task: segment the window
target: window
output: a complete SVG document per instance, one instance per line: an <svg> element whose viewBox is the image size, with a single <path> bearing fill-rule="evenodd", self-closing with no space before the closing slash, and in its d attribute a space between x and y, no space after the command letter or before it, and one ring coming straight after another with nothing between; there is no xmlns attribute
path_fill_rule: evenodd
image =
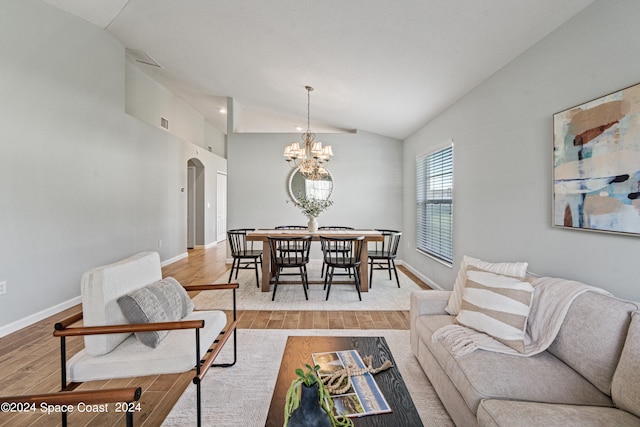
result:
<svg viewBox="0 0 640 427"><path fill-rule="evenodd" d="M452 212L453 208L453 144L445 148L420 157L416 158L417 218L417 249L448 264L452 264L453 222Z"/></svg>

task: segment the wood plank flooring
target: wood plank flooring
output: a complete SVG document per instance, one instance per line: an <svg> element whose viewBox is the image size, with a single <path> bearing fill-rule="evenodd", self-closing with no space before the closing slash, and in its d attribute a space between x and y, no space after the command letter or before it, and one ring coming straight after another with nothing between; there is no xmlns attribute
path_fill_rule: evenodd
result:
<svg viewBox="0 0 640 427"><path fill-rule="evenodd" d="M80 310L80 306L76 306L0 339L0 394L7 396L55 392L60 389L60 370L59 339L52 337L53 326L56 322ZM405 311L239 311L239 329L409 329L409 312ZM166 417L177 400L191 383L193 372L178 374L86 382L78 389L95 389L138 386L142 387L141 410L134 415L135 426L159 426ZM174 276L180 283L187 284L211 283L230 269L225 263L227 246L221 244L213 248L190 250L188 257L163 268L163 276ZM34 413L0 413L0 426L61 426L61 417L57 414L48 415L41 413L39 409ZM124 414L116 413L114 405L110 405L108 413L74 413L69 415L69 426L102 426L125 425ZM84 347L82 338L67 339L67 353L70 357ZM430 288L404 268L398 267L424 289Z"/></svg>

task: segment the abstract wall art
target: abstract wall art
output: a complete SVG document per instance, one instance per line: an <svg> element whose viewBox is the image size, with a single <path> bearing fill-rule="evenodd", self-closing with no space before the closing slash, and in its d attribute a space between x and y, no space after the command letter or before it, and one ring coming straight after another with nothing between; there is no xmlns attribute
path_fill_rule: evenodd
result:
<svg viewBox="0 0 640 427"><path fill-rule="evenodd" d="M553 225L558 227L624 233L640 235L640 83L553 115L554 144L553 149Z"/></svg>

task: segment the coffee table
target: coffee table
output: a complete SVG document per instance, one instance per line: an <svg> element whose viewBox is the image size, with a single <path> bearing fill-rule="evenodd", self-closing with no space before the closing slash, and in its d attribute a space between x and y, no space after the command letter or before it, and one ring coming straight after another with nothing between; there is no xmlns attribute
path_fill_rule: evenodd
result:
<svg viewBox="0 0 640 427"><path fill-rule="evenodd" d="M290 336L287 341L267 417L266 426L281 427L284 422L284 408L287 391L291 383L296 378L295 369L303 368L305 364L313 365L311 354L315 353L354 349L358 351L362 358L368 355L372 355L374 368L380 365L387 359L393 363L394 367L378 373L374 377L393 412L386 414L371 415L353 419L355 426L387 426L391 427L406 426L423 426L421 420L391 353L384 337L341 337L319 336Z"/></svg>

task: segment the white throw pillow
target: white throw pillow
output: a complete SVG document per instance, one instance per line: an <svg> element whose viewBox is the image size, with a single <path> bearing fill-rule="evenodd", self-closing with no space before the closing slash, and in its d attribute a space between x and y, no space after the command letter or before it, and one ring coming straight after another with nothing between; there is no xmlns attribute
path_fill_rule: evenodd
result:
<svg viewBox="0 0 640 427"><path fill-rule="evenodd" d="M525 352L525 333L531 306L534 289L527 279L513 277L490 272L470 266L467 270L467 278L459 314L456 318L456 322L460 324L487 334L506 345L521 353Z"/></svg>
<svg viewBox="0 0 640 427"><path fill-rule="evenodd" d="M454 284L453 291L451 295L447 306L445 310L452 315L458 315L462 299L462 295L467 277L466 271L469 266L476 267L490 272L517 277L525 277L528 266L528 262L517 262L509 263L505 262L497 263L492 263L484 261L464 255L461 263L459 271Z"/></svg>

